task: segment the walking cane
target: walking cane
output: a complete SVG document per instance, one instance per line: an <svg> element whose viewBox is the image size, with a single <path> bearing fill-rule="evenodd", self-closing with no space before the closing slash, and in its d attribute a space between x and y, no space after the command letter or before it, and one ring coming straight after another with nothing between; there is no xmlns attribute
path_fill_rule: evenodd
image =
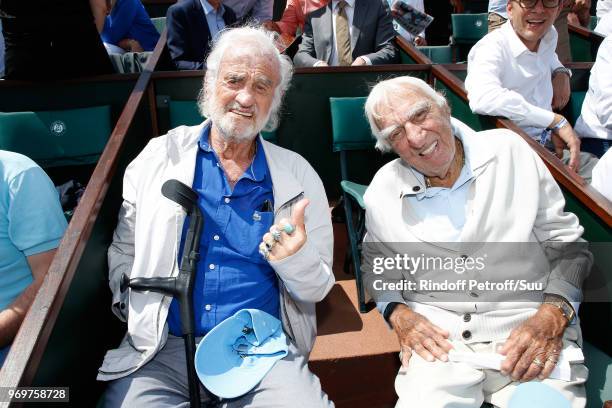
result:
<svg viewBox="0 0 612 408"><path fill-rule="evenodd" d="M190 217L190 222L185 238L182 257L178 275L174 277L130 278L126 275L122 275L121 289L122 293L128 287L134 290L143 291L151 291L174 297L179 301L182 334L185 344L190 400L190 408L196 408L200 407L199 381L196 373L194 361L195 351L194 315L192 304L192 297L195 280L196 268L199 257L199 245L204 221L202 213L198 205L198 195L191 188L177 180L171 179L163 184L161 191L164 196L182 206ZM204 387L205 392L209 401L203 405L206 407L214 407L218 405L219 399Z"/></svg>

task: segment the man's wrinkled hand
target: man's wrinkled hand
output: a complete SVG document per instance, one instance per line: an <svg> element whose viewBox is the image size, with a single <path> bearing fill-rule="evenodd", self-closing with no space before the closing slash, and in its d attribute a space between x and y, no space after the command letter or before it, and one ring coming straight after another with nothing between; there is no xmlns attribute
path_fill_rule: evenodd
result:
<svg viewBox="0 0 612 408"><path fill-rule="evenodd" d="M552 305L544 304L539 308L537 313L512 331L508 339L500 350L500 353L506 356L501 367L502 374L511 376L514 381L530 381L537 377L542 380L548 377L556 365L563 346L562 341L563 334L568 322L559 309Z"/></svg>
<svg viewBox="0 0 612 408"><path fill-rule="evenodd" d="M559 110L566 106L569 100L571 93L570 83L570 79L568 75L564 73L559 72L552 78L553 94L552 103L551 105L553 110Z"/></svg>
<svg viewBox="0 0 612 408"><path fill-rule="evenodd" d="M563 151L566 147L569 150L570 156L568 167L572 170L577 173L580 167L580 139L579 139L571 126L568 124L553 132L552 137L552 141L557 157L562 158L563 156Z"/></svg>
<svg viewBox="0 0 612 408"><path fill-rule="evenodd" d="M267 247L269 261L279 261L288 257L298 252L302 247L306 241L307 237L304 218L305 216L305 210L309 203L309 199L301 199L294 207L291 220L284 218L280 220L278 224L274 224L267 233L263 235L260 248Z"/></svg>
<svg viewBox="0 0 612 408"><path fill-rule="evenodd" d="M448 352L453 348L448 339L449 333L430 322L427 318L413 311L406 305L400 303L393 311L389 318L389 320L398 337L402 354L402 366L407 368L413 351L427 361L432 362L436 359L443 361L448 361Z"/></svg>

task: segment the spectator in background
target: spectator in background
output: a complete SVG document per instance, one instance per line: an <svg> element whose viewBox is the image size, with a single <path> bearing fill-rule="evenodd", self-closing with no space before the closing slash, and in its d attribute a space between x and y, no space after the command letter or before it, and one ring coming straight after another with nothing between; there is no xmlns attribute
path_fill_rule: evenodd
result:
<svg viewBox="0 0 612 408"><path fill-rule="evenodd" d="M159 38L159 34L156 29L140 0L112 0L110 3L110 14L106 17L101 36L105 44L110 44L119 48L125 52L134 52L153 51Z"/></svg>
<svg viewBox="0 0 612 408"><path fill-rule="evenodd" d="M0 150L0 366L2 365L11 344L43 280L66 228L66 222L54 185L42 169L27 157L16 153Z"/></svg>
<svg viewBox="0 0 612 408"><path fill-rule="evenodd" d="M288 0L285 9L281 18L279 21L267 21L263 24L265 28L271 31L275 31L281 34L296 36L298 29L301 34L304 30L304 25L306 16L313 11L328 5L329 0Z"/></svg>
<svg viewBox="0 0 612 408"><path fill-rule="evenodd" d="M179 70L199 70L204 68L204 60L209 51L210 44L218 35L223 28L236 22L236 14L221 0L184 0L173 5L168 9L166 22L167 28L167 44L172 59Z"/></svg>
<svg viewBox="0 0 612 408"><path fill-rule="evenodd" d="M597 160L591 154L580 152L580 141L568 121L561 114L554 113L552 109L562 109L569 101L571 72L560 63L555 52L557 37L556 31L552 26L562 4L562 0L546 0L546 8L542 0L510 0L507 5L507 12L510 19L499 29L488 34L473 46L468 56L468 72L465 83L471 109L474 113L506 117L512 120L530 136L557 154L570 168L590 182L592 168Z"/></svg>
<svg viewBox="0 0 612 408"><path fill-rule="evenodd" d="M568 27L568 18L573 23L588 26L590 17L589 14L590 0L562 0L563 7L559 11L554 23L555 29L557 30L558 38L556 52L561 62L571 62L572 60L569 38ZM508 18L506 10L507 5L511 0L490 0L488 6L488 31L490 32L501 26Z"/></svg>
<svg viewBox="0 0 612 408"><path fill-rule="evenodd" d="M396 32L410 43L412 43L417 46L423 46L427 45L425 30L424 30L416 36L408 32L398 23L394 19L393 26ZM415 9L421 12L425 13L424 3L423 0L404 0L405 3L411 6ZM387 0L390 7L391 7L395 0Z"/></svg>
<svg viewBox="0 0 612 408"><path fill-rule="evenodd" d="M581 114L576 123L575 128L581 139L582 150L592 153L598 157L602 156L609 150L612 144L612 37L606 37L599 47L596 60L591 70L589 81L589 87L582 106ZM608 181L612 185L612 180Z"/></svg>
<svg viewBox="0 0 612 408"><path fill-rule="evenodd" d="M223 2L226 7L230 7L234 12L239 23L239 25L248 21L253 21L257 23L261 23L272 20L274 0L224 0Z"/></svg>
<svg viewBox="0 0 612 408"><path fill-rule="evenodd" d="M36 2L36 6L24 0L1 0L0 5L0 16L5 43L5 78L10 79L39 80L50 80L66 78L74 78L111 73L115 72L104 48L94 21L94 11L100 8L99 3L105 8L103 0L78 1L66 0Z"/></svg>
<svg viewBox="0 0 612 408"><path fill-rule="evenodd" d="M390 64L399 62L399 54L393 42L395 33L388 5L386 0L331 0L327 6L316 10L307 16L301 43L294 59L295 67L367 65Z"/></svg>
<svg viewBox="0 0 612 408"><path fill-rule="evenodd" d="M593 170L593 180L591 185L609 200L612 202L612 149L608 149L608 150L599 161Z"/></svg>

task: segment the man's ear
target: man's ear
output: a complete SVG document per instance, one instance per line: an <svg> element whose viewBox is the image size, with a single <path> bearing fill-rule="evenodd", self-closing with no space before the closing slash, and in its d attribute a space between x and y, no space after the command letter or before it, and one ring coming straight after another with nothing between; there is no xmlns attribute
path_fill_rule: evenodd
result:
<svg viewBox="0 0 612 408"><path fill-rule="evenodd" d="M514 7L513 1L512 0L508 0L506 8L507 13L509 18L511 17L513 7Z"/></svg>

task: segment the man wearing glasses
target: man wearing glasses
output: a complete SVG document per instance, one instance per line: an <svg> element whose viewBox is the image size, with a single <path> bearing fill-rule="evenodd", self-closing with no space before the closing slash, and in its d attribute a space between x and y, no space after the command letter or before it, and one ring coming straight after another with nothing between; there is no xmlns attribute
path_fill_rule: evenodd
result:
<svg viewBox="0 0 612 408"><path fill-rule="evenodd" d="M592 170L597 160L593 155L580 151L580 141L569 122L561 115L552 111L562 109L569 101L571 71L561 64L555 52L557 34L552 25L562 6L562 0L510 0L507 4L508 21L499 29L488 34L473 47L468 56L468 73L465 84L472 111L479 114L508 117L529 135L551 150L572 170L589 182ZM553 87L562 91L553 93Z"/></svg>

